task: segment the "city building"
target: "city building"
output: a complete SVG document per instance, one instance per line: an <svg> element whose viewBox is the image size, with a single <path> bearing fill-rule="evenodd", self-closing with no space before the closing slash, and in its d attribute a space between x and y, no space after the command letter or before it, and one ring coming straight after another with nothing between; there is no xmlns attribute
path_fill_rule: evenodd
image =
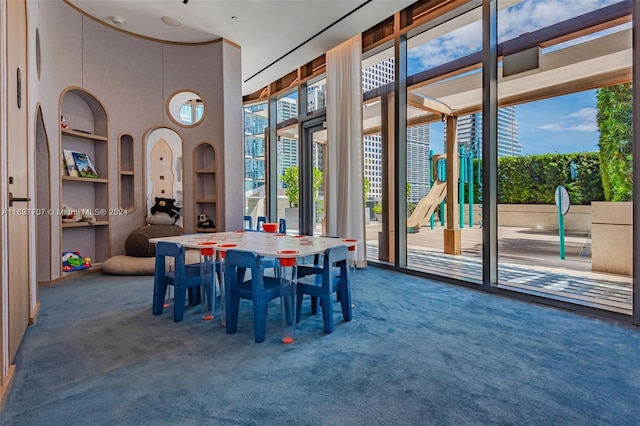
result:
<svg viewBox="0 0 640 426"><path fill-rule="evenodd" d="M500 108L498 111L498 157L522 156L522 147L518 138L518 123L515 117L515 106ZM482 113L475 113L469 115L458 117L458 142L461 147L465 147L467 150L471 147L476 157L482 152Z"/></svg>
<svg viewBox="0 0 640 426"><path fill-rule="evenodd" d="M429 124L410 127L407 130L407 181L410 186L407 202L416 203L428 193L430 188L430 131ZM370 181L369 198L375 200L380 200L382 196L382 144L380 135L370 135L364 137L364 162L365 176ZM394 81L394 59L391 58L364 69L362 77L363 92L369 91Z"/></svg>

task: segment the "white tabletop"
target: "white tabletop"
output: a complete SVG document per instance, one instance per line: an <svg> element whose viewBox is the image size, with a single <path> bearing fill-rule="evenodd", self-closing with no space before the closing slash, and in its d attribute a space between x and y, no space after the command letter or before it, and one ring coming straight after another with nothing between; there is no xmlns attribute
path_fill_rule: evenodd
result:
<svg viewBox="0 0 640 426"><path fill-rule="evenodd" d="M218 252L232 249L252 251L262 256L284 258L291 258L302 257L324 252L328 248L342 245L353 246L358 242L353 239L307 236L294 236L262 232L234 231L230 232L199 234L187 234L179 236L165 237L150 239L151 244L163 241L179 243L188 248L202 249L211 248Z"/></svg>

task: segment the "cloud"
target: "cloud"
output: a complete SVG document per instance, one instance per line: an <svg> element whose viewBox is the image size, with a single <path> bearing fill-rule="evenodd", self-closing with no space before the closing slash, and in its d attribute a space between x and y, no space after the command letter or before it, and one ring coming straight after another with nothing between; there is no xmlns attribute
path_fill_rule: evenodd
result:
<svg viewBox="0 0 640 426"><path fill-rule="evenodd" d="M500 11L498 17L498 32L499 40L501 41L513 38L525 33L532 32L603 7L617 2L620 0L524 0Z"/></svg>
<svg viewBox="0 0 640 426"><path fill-rule="evenodd" d="M596 120L597 112L596 108L583 108L577 111L558 117L559 121L538 126L538 129L555 132L577 131L578 132L594 132L598 131L597 121Z"/></svg>
<svg viewBox="0 0 640 426"><path fill-rule="evenodd" d="M524 0L500 11L498 15L498 36L499 42L515 38L525 33L532 32L620 1L621 0ZM481 50L482 29L480 20L456 29L442 36L410 49L409 58L421 65L423 69L428 69Z"/></svg>

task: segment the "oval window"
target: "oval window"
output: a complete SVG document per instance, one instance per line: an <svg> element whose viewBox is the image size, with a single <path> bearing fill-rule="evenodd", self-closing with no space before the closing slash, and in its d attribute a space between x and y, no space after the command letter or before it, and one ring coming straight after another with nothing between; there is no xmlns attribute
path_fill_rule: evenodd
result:
<svg viewBox="0 0 640 426"><path fill-rule="evenodd" d="M194 91L179 91L168 98L167 107L169 117L177 124L184 127L192 127L197 125L203 120L206 113L206 105L203 98L199 94Z"/></svg>

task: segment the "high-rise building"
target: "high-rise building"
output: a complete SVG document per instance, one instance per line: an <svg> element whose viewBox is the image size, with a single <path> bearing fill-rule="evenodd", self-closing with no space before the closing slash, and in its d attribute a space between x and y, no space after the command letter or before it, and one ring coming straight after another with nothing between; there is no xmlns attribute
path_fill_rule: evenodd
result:
<svg viewBox="0 0 640 426"><path fill-rule="evenodd" d="M292 166L298 166L298 140L284 137L278 137L277 144L277 154L278 158L277 165L277 170L278 176L284 175L285 170ZM277 101L277 122L282 122L298 116L298 103L296 98L284 97ZM282 188L285 186L280 182L278 187Z"/></svg>
<svg viewBox="0 0 640 426"><path fill-rule="evenodd" d="M244 140L245 168L245 191L251 191L265 185L265 148L264 131L268 124L266 110L267 104L264 103L256 105L244 107L244 126L245 136Z"/></svg>
<svg viewBox="0 0 640 426"><path fill-rule="evenodd" d="M519 142L518 131L518 123L515 118L515 106L500 108L498 111L498 157L517 156L522 156L522 147ZM465 116L458 117L458 144L467 148L471 147L476 150L475 155L481 155L482 149L482 113L476 113ZM446 145L446 136L445 138L445 147Z"/></svg>
<svg viewBox="0 0 640 426"><path fill-rule="evenodd" d="M429 158L430 142L430 131L429 124L407 128L407 181L412 189L408 195L408 202L416 203L427 194L430 188L430 162ZM370 180L369 198L380 200L382 196L382 147L380 135L364 136L364 161L365 165L364 176ZM363 70L362 81L364 93L394 81L394 59L390 58Z"/></svg>

